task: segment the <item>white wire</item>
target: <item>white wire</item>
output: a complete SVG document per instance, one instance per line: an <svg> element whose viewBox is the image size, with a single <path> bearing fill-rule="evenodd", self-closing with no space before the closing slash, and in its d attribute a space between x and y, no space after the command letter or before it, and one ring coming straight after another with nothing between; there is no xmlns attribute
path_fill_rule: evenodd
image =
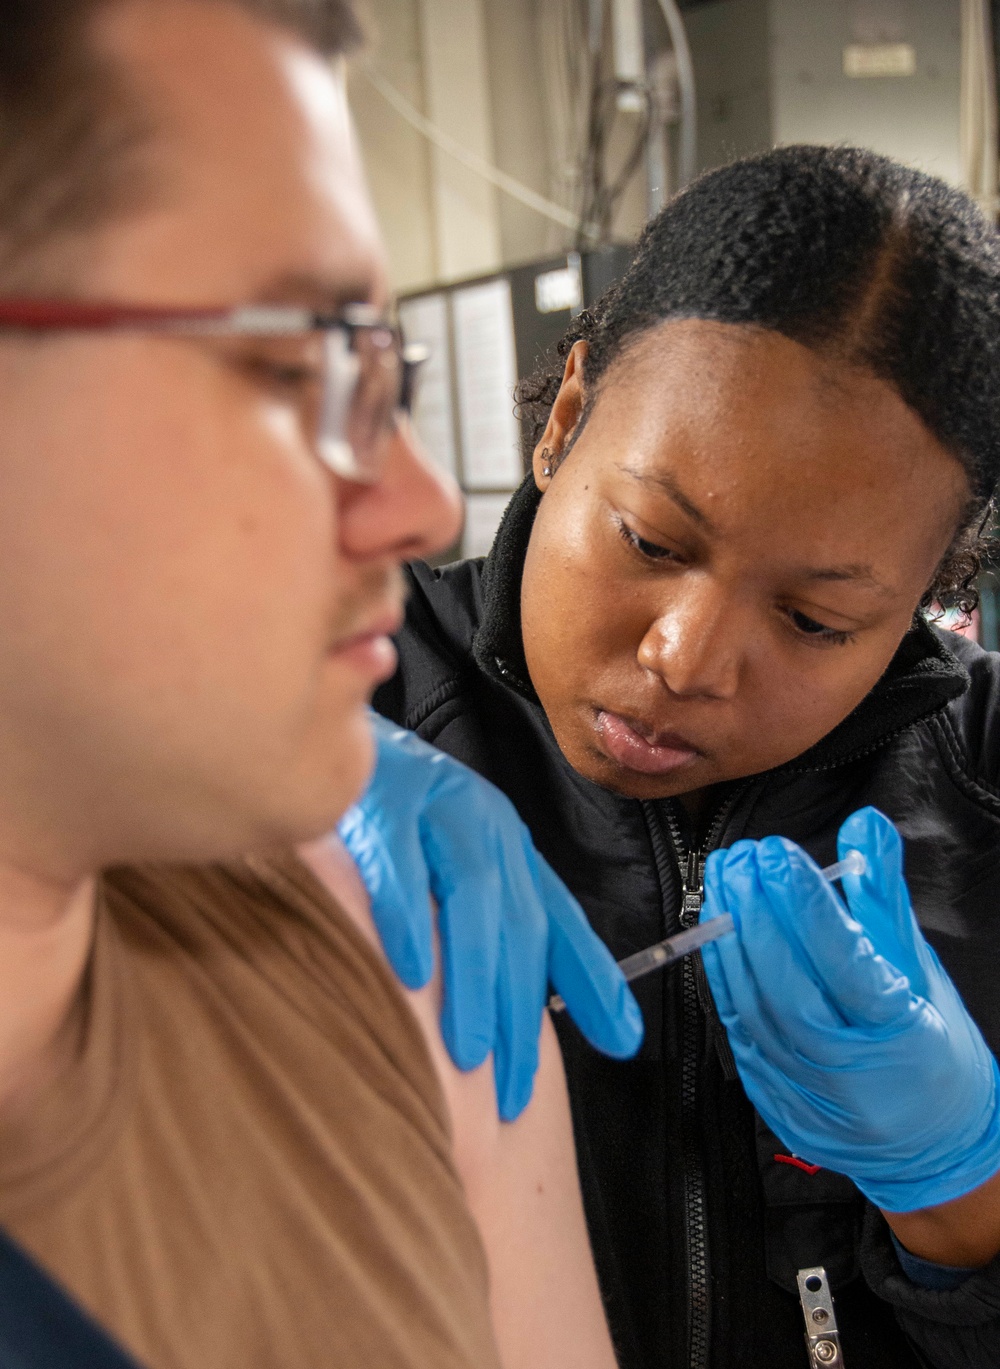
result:
<svg viewBox="0 0 1000 1369"><path fill-rule="evenodd" d="M684 185L694 178L697 168L696 92L694 66L683 18L675 0L659 0L676 58L681 107L681 121L678 166L680 186Z"/></svg>
<svg viewBox="0 0 1000 1369"><path fill-rule="evenodd" d="M570 211L537 193L466 147L427 118L389 82L369 66L363 66L363 71L368 80L394 110L429 141L450 156L511 197L552 221L575 231L578 227L578 218Z"/></svg>
<svg viewBox="0 0 1000 1369"><path fill-rule="evenodd" d="M589 59L583 12L578 0L546 0L535 9L541 57L541 69L547 74L542 86L550 145L550 180L548 193L551 200L567 209L579 220L583 188L582 182L581 149L586 135L592 63ZM551 224L545 243L553 254L567 247L565 228ZM569 239L575 241L577 234L574 230Z"/></svg>

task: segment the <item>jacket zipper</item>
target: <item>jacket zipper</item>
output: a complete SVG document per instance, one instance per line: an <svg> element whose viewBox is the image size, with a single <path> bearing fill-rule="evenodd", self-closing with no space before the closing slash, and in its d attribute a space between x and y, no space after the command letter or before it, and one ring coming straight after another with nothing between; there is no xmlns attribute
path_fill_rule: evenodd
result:
<svg viewBox="0 0 1000 1369"><path fill-rule="evenodd" d="M701 1024L694 957L688 957L682 966L681 1134L686 1239L688 1263L688 1369L709 1369L711 1314L705 1175L700 1153L698 1119L698 1067ZM739 789L718 811L701 846L687 849L673 805L665 805L669 834L682 883L679 919L683 928L697 924L704 899L704 871L707 855L719 838L726 820L743 788Z"/></svg>

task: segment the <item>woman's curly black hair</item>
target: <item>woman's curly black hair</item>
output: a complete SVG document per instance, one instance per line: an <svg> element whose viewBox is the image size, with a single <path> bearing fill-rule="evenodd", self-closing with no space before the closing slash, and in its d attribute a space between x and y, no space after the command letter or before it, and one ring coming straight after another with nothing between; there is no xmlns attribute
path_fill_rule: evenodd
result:
<svg viewBox="0 0 1000 1369"><path fill-rule="evenodd" d="M791 145L708 172L672 200L645 229L629 272L596 305L578 316L557 349L563 359L580 338L589 343L582 377L589 400L575 436L579 434L608 369L637 336L667 320L694 318L767 328L887 381L965 468L971 495L963 521L922 602L944 601L969 611L978 603L974 582L988 544L986 532L1000 469L1000 237L969 198L939 180L863 149ZM561 383L562 369L542 369L519 386L517 399L532 448L538 442Z"/></svg>

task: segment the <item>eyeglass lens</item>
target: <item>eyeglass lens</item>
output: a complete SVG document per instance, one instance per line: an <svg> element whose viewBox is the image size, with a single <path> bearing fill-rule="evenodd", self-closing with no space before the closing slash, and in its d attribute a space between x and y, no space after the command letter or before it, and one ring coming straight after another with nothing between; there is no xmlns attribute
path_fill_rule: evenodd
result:
<svg viewBox="0 0 1000 1369"><path fill-rule="evenodd" d="M407 397L403 394L405 369L396 335L386 327L337 328L324 334L325 380L318 439L320 456L335 473L347 479L369 483L377 480L387 455L395 414Z"/></svg>

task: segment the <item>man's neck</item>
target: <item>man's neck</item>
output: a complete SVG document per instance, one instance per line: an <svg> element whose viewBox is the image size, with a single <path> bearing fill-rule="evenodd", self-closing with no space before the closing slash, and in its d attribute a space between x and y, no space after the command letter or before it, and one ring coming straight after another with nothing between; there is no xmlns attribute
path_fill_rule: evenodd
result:
<svg viewBox="0 0 1000 1369"><path fill-rule="evenodd" d="M39 878L0 860L0 1119L8 1120L25 1110L68 1061L78 1041L79 1017L74 1013L92 942L94 919L94 881L89 879L74 886Z"/></svg>

